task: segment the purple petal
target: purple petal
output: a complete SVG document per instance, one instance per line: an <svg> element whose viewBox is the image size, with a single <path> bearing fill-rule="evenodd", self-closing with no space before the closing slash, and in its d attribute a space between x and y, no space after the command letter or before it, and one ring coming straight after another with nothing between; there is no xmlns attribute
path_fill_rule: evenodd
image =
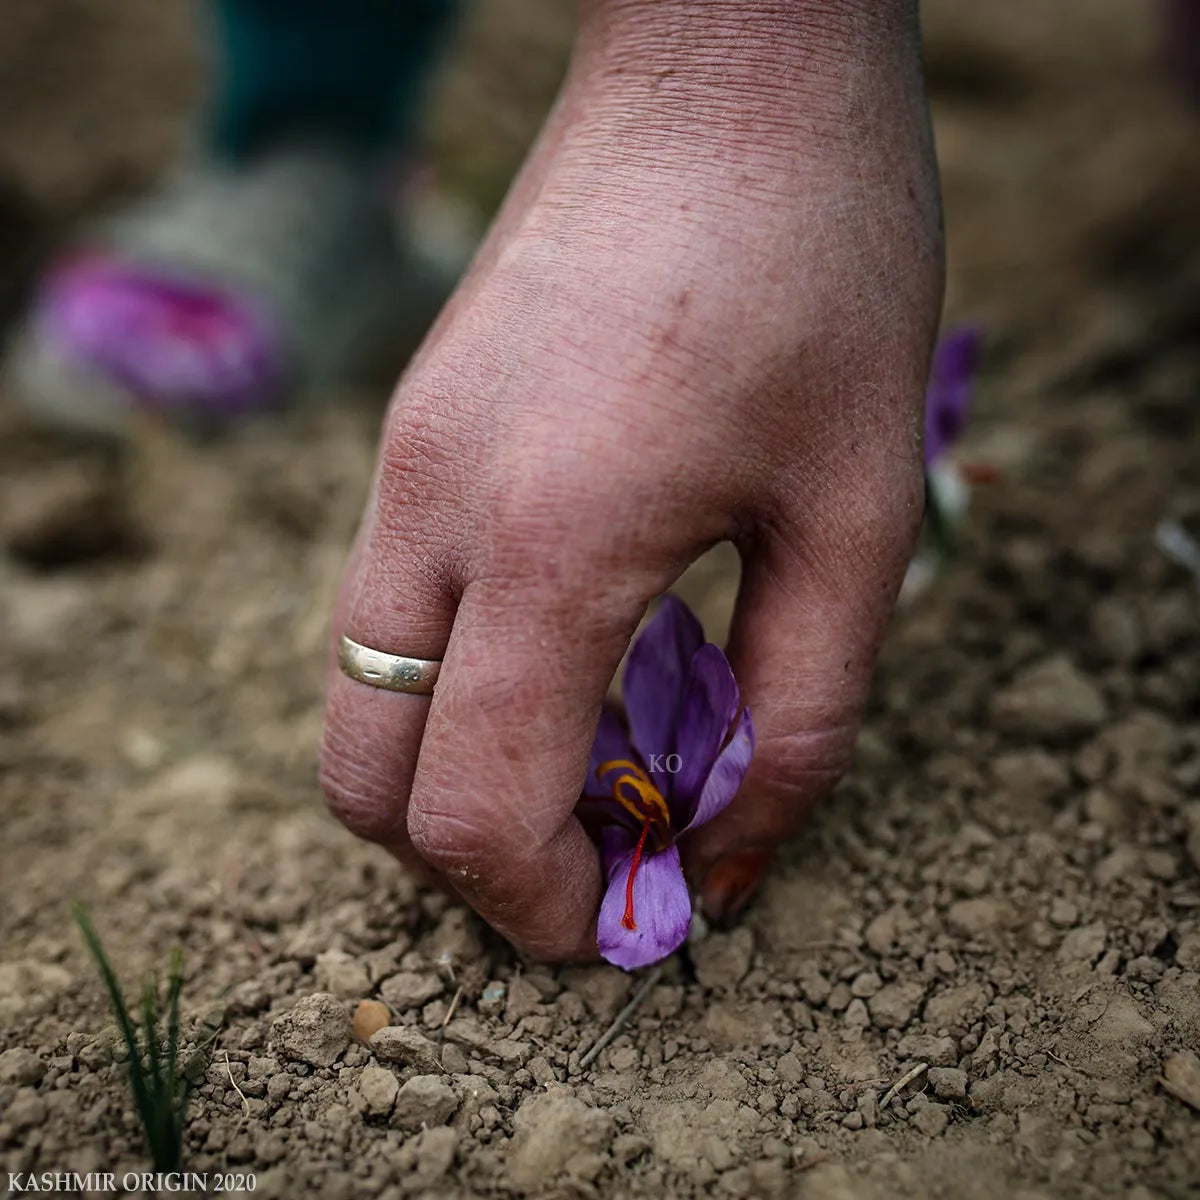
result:
<svg viewBox="0 0 1200 1200"><path fill-rule="evenodd" d="M927 467L944 454L960 437L965 426L971 394L980 354L981 332L976 326L962 326L944 335L935 349L925 403L925 462Z"/></svg>
<svg viewBox="0 0 1200 1200"><path fill-rule="evenodd" d="M620 827L631 838L635 841L644 823L640 821L625 807L610 797L599 797L583 796L576 803L574 811L594 841L596 836L613 827Z"/></svg>
<svg viewBox="0 0 1200 1200"><path fill-rule="evenodd" d="M681 867L678 849L674 845L658 853L644 854L634 878L633 909L636 930L628 930L623 923L626 907L626 888L634 853L632 847L610 858L607 850L616 843L606 836L604 849L608 886L600 909L597 940L601 954L608 961L626 970L632 970L661 960L678 948L687 937L691 920L691 901Z"/></svg>
<svg viewBox="0 0 1200 1200"><path fill-rule="evenodd" d="M738 713L739 691L730 666L723 652L716 645L708 643L695 652L677 728L675 748L679 763L669 798L673 827L678 830L688 826L696 809L700 794Z"/></svg>
<svg viewBox="0 0 1200 1200"><path fill-rule="evenodd" d="M675 751L675 732L693 657L704 641L703 630L696 618L681 600L669 594L664 596L658 609L630 650L623 681L623 697L628 717L632 741L640 753L642 761L648 765L652 756L669 754ZM665 782L654 773L660 785Z"/></svg>
<svg viewBox="0 0 1200 1200"><path fill-rule="evenodd" d="M640 827L631 831L628 827L606 826L600 833L599 846L606 882L610 879L617 862L624 856L631 856L640 835Z"/></svg>
<svg viewBox="0 0 1200 1200"><path fill-rule="evenodd" d="M750 711L747 707L742 712L740 720L730 740L718 757L704 785L693 816L683 832L696 828L710 821L729 805L740 787L753 757L755 738Z"/></svg>
<svg viewBox="0 0 1200 1200"><path fill-rule="evenodd" d="M599 845L606 881L611 877L611 873L621 856L631 855L640 835L640 826L631 832L628 828L608 826L601 831Z"/></svg>
<svg viewBox="0 0 1200 1200"><path fill-rule="evenodd" d="M266 406L274 399L283 378L285 357L279 333L267 315L247 299L218 286L183 278L157 268L134 265L99 256L71 260L49 276L38 299L36 320L45 337L64 356L85 365L126 388L149 407L230 415Z"/></svg>
<svg viewBox="0 0 1200 1200"><path fill-rule="evenodd" d="M589 760L582 793L589 798L611 798L611 787L603 784L597 778L598 767L607 762L628 759L637 760L628 736L617 715L606 705L602 710Z"/></svg>
<svg viewBox="0 0 1200 1200"><path fill-rule="evenodd" d="M601 711L597 732L590 755L581 797L576 806L576 813L595 837L597 831L615 823L630 831L635 840L643 824L622 804L612 796L611 782L616 776L615 771L603 784L598 777L599 767L609 762L621 760L638 760L619 717L610 709L604 706Z"/></svg>

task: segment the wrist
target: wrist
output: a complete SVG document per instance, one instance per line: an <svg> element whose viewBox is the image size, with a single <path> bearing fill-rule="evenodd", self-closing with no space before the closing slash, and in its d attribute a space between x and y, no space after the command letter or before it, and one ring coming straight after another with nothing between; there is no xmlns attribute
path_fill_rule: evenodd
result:
<svg viewBox="0 0 1200 1200"><path fill-rule="evenodd" d="M798 100L810 124L825 119L844 119L854 98L902 87L921 94L918 0L700 0L582 0L574 73L607 91L616 90L653 102L655 92L701 106L689 115L703 117L707 108L735 113L760 106L783 118Z"/></svg>
<svg viewBox="0 0 1200 1200"><path fill-rule="evenodd" d="M883 32L912 28L918 20L918 0L580 0L581 28L641 28L652 33L668 27L678 36L690 29L701 31L705 37L726 33L732 37L778 34L791 28L850 40Z"/></svg>
<svg viewBox="0 0 1200 1200"><path fill-rule="evenodd" d="M564 95L561 147L570 149L564 156L602 170L617 170L640 185L704 202L714 197L800 213L804 195L817 205L821 191L840 206L862 199L878 210L881 197L892 195L918 211L934 242L939 209L932 143L924 94L917 0L582 0L580 31Z"/></svg>

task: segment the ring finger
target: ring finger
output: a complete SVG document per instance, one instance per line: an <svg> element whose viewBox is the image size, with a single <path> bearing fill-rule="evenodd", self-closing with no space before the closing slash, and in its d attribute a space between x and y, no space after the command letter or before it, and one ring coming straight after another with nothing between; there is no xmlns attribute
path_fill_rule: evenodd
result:
<svg viewBox="0 0 1200 1200"><path fill-rule="evenodd" d="M412 849L406 830L407 805L431 696L393 691L349 677L338 664L338 645L343 634L362 645L385 654L440 661L446 649L457 605L447 571L442 571L419 540L384 525L372 503L355 540L335 612L328 664L325 727L320 764L320 778L331 812L356 835L378 843L425 878L431 873Z"/></svg>

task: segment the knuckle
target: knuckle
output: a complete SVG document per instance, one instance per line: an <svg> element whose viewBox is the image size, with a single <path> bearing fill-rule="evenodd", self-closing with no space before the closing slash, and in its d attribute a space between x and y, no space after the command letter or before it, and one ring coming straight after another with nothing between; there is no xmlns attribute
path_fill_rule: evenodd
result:
<svg viewBox="0 0 1200 1200"><path fill-rule="evenodd" d="M415 798L409 806L407 821L408 837L414 849L428 863L452 877L477 877L483 859L504 852L504 838L499 830L474 816L448 810Z"/></svg>
<svg viewBox="0 0 1200 1200"><path fill-rule="evenodd" d="M391 420L381 445L379 500L381 508L401 510L423 500L428 493L450 490L454 460L449 433L420 418L407 415Z"/></svg>
<svg viewBox="0 0 1200 1200"><path fill-rule="evenodd" d="M461 571L461 550L470 521L470 507L461 503L461 490L455 482L456 463L445 432L407 426L399 432L393 429L383 443L373 502L373 544L379 549L371 570L383 576L388 588L401 595L415 586L442 592L451 590Z"/></svg>
<svg viewBox="0 0 1200 1200"><path fill-rule="evenodd" d="M863 602L879 580L894 581L902 576L918 536L924 512L924 477L919 468L912 470L903 464L885 471L840 471L818 495L801 498L796 492L784 498L770 516L767 524L790 556L797 558L822 577L831 590L838 593L861 593Z"/></svg>
<svg viewBox="0 0 1200 1200"><path fill-rule="evenodd" d="M456 457L454 453L462 427L463 391L443 372L427 371L403 382L389 407L382 436L383 457L386 465L420 468L452 467Z"/></svg>
<svg viewBox="0 0 1200 1200"><path fill-rule="evenodd" d="M381 440L375 503L378 514L385 524L403 529L412 527L415 515L426 516L436 507L450 505L459 494L460 483L466 474L465 462L472 451L471 440L465 435L463 415L449 410L441 393L408 390L396 399L389 412Z"/></svg>
<svg viewBox="0 0 1200 1200"><path fill-rule="evenodd" d="M755 788L782 799L793 798L810 799L828 793L845 773L851 761L858 725L857 718L845 718L820 728L807 727L773 732L760 738L756 749L753 773Z"/></svg>

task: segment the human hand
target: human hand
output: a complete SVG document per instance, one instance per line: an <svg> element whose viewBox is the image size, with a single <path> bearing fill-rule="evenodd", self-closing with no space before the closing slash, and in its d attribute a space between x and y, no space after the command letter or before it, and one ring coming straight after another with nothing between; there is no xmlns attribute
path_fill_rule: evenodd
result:
<svg viewBox="0 0 1200 1200"><path fill-rule="evenodd" d="M379 470L343 587L333 629L380 651L445 660L433 700L370 688L331 671L321 775L332 810L351 829L443 879L518 947L546 958L593 957L601 879L597 853L573 814L605 691L645 606L708 546L727 538L739 547L745 568L728 652L759 737L751 773L733 805L683 847L685 865L715 915L729 915L751 891L774 847L846 766L879 642L922 514L921 400L941 294L941 231L911 0L687 4L680 0L588 0L572 70L541 140L473 268L397 389L383 433Z"/></svg>

